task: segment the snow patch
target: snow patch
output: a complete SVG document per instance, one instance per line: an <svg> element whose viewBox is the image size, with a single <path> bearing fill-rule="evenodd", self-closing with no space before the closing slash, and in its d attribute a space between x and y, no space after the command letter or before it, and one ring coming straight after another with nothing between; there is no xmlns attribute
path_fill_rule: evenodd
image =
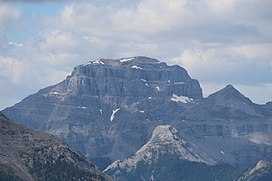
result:
<svg viewBox="0 0 272 181"><path fill-rule="evenodd" d="M86 109L86 107L82 106L78 106L79 109Z"/></svg>
<svg viewBox="0 0 272 181"><path fill-rule="evenodd" d="M221 154L225 154L224 151L221 150L221 152L220 150Z"/></svg>
<svg viewBox="0 0 272 181"><path fill-rule="evenodd" d="M102 109L99 110L101 115L102 115L103 111L102 113Z"/></svg>
<svg viewBox="0 0 272 181"><path fill-rule="evenodd" d="M92 62L94 64L104 64L104 62L100 59L98 59Z"/></svg>
<svg viewBox="0 0 272 181"><path fill-rule="evenodd" d="M178 85L179 84L184 84L184 82L174 82L174 84Z"/></svg>
<svg viewBox="0 0 272 181"><path fill-rule="evenodd" d="M156 86L157 91L160 91L160 87L158 86Z"/></svg>
<svg viewBox="0 0 272 181"><path fill-rule="evenodd" d="M134 65L131 67L134 69L142 69L144 68Z"/></svg>
<svg viewBox="0 0 272 181"><path fill-rule="evenodd" d="M110 121L112 122L114 120L115 114L121 109L119 108L116 109L112 111L112 115L110 117Z"/></svg>
<svg viewBox="0 0 272 181"><path fill-rule="evenodd" d="M128 58L123 58L118 60L121 62L125 62L130 61L136 58L134 57L130 57Z"/></svg>
<svg viewBox="0 0 272 181"><path fill-rule="evenodd" d="M149 100L153 98L152 97L148 97Z"/></svg>
<svg viewBox="0 0 272 181"><path fill-rule="evenodd" d="M45 94L43 94L44 97L51 96L55 96L59 98L60 98L66 95L68 93L61 93L54 90L51 90L49 93Z"/></svg>
<svg viewBox="0 0 272 181"><path fill-rule="evenodd" d="M149 84L147 83L144 84L149 87Z"/></svg>
<svg viewBox="0 0 272 181"><path fill-rule="evenodd" d="M93 64L92 63L92 61L90 61L86 63L85 62L84 66L89 65Z"/></svg>
<svg viewBox="0 0 272 181"><path fill-rule="evenodd" d="M144 113L144 111L140 111L138 112Z"/></svg>
<svg viewBox="0 0 272 181"><path fill-rule="evenodd" d="M154 174L152 174L149 180L151 181L155 181L155 179L153 175Z"/></svg>
<svg viewBox="0 0 272 181"><path fill-rule="evenodd" d="M193 101L193 99L191 98L189 98L185 96L178 96L175 94L174 93L171 99L171 100L175 102L188 103Z"/></svg>
<svg viewBox="0 0 272 181"><path fill-rule="evenodd" d="M144 79L140 79L144 82L146 82L148 81Z"/></svg>

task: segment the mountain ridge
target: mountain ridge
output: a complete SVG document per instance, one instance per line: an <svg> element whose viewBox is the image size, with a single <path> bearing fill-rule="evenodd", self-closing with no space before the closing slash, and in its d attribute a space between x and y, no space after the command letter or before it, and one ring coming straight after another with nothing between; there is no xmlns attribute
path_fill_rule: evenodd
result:
<svg viewBox="0 0 272 181"><path fill-rule="evenodd" d="M150 139L155 128L160 125L170 125L176 129L178 137L183 139L190 143L192 150L204 160L208 160L213 164L223 162L232 165L250 166L262 159L272 160L269 156L272 152L272 114L269 107L270 104L264 105L255 104L230 85L206 98L202 97L202 90L198 81L191 78L185 69L177 65L169 66L165 63L146 57L132 57L114 60L106 59L99 59L77 66L67 78L58 84L45 88L26 98L17 104L3 111L9 118L27 126L45 131L55 135L78 149L91 160L95 160L103 169L116 160L123 159L135 154Z"/></svg>
<svg viewBox="0 0 272 181"><path fill-rule="evenodd" d="M0 112L0 161L0 169L1 179L27 180L29 181L36 180L42 180L46 179L55 180L84 180L88 179L95 180L110 180L112 179L103 173L95 166L84 157L64 143L58 140L53 136L47 133L43 133L29 129L11 122Z"/></svg>

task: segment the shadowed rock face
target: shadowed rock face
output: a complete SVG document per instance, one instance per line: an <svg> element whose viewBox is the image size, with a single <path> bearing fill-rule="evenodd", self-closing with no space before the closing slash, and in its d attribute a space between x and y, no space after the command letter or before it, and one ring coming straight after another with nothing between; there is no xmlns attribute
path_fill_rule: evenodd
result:
<svg viewBox="0 0 272 181"><path fill-rule="evenodd" d="M26 180L30 181L47 179L50 180L111 180L111 178L107 176L99 170L84 157L72 149L61 141L57 140L54 136L29 129L11 122L0 112L0 178L4 180Z"/></svg>
<svg viewBox="0 0 272 181"><path fill-rule="evenodd" d="M202 91L197 80L191 79L185 69L176 65L170 66L157 60L145 57L132 57L118 60L100 59L75 67L71 75L59 84L43 89L4 111L9 118L27 126L52 133L78 149L89 158L94 160L103 167L115 160L131 156L148 141L154 129L159 125L172 125L178 132L177 136L187 141L191 145L191 149L203 160L211 164L222 162L233 164L251 165L262 159L272 160L272 135L272 121L271 104L261 106L253 103L232 86L230 85L206 98L202 98Z"/></svg>

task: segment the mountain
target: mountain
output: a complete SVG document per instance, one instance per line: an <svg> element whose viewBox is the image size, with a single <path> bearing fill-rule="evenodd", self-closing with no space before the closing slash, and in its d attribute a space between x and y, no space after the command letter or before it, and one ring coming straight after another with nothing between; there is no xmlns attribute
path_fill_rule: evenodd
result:
<svg viewBox="0 0 272 181"><path fill-rule="evenodd" d="M238 181L271 181L272 179L272 165L268 162L264 160L261 160L252 168L247 171L243 176L238 179Z"/></svg>
<svg viewBox="0 0 272 181"><path fill-rule="evenodd" d="M55 135L59 138L72 145L79 150L98 166L103 169L116 160L128 159L149 142L153 131L161 125L168 125L178 130L174 135L181 140L185 140L193 151L187 150L184 144L172 146L176 149L185 149L187 154L198 155L193 159L204 160L201 164L216 165L222 163L234 166L249 167L261 160L272 161L272 119L271 104L261 105L256 104L242 94L234 86L229 85L206 98L202 97L202 90L197 80L191 78L185 69L177 65L170 66L158 60L146 57L133 57L116 60L106 59L100 59L75 67L72 73L63 81L55 85L42 89L36 93L27 97L12 107L7 108L3 111L10 119L26 126L48 132Z"/></svg>
<svg viewBox="0 0 272 181"><path fill-rule="evenodd" d="M177 180L184 180L197 181L201 180L205 181L216 180L232 180L236 178L241 174L242 170L226 164L209 165L194 152L187 141L178 137L176 129L169 125L158 125L152 133L152 136L148 142L132 156L126 159L117 160L105 169L105 172L113 176L116 181L123 181L127 180L134 181L154 180L158 181Z"/></svg>
<svg viewBox="0 0 272 181"><path fill-rule="evenodd" d="M72 73L63 81L56 85L45 88L26 98L19 103L2 111L11 119L26 126L48 132L57 136L61 139L74 146L98 164L105 162L104 166L109 163L132 154L147 141L153 129L161 120L160 116L164 116L164 112L171 112L173 107L180 112L188 105L192 102L202 99L202 91L197 80L191 79L186 70L178 65L169 66L165 63L157 60L146 57L133 57L129 58L115 60L105 59L100 59L75 67Z"/></svg>
<svg viewBox="0 0 272 181"><path fill-rule="evenodd" d="M196 119L215 119L213 118L222 119L233 119L262 118L271 116L272 114L264 114L264 110L259 108L262 106L253 103L250 99L246 97L231 85L227 85L226 87L212 94L205 99L197 106L192 109L187 111L189 113L188 117ZM201 113L201 116L197 115Z"/></svg>
<svg viewBox="0 0 272 181"><path fill-rule="evenodd" d="M262 105L258 105L254 103L248 98L243 95L231 85L229 85L205 98L196 105L186 109L178 119L183 121L179 124L171 124L179 130L182 130L181 134L183 138L186 138L191 144L196 145L196 152L200 150L210 156L216 163L221 162L228 163L234 165L242 165L246 167L251 166L260 160L264 159L272 161L271 155L272 147L272 112L267 111L267 107Z"/></svg>
<svg viewBox="0 0 272 181"><path fill-rule="evenodd" d="M29 181L44 180L105 180L113 180L102 172L85 158L65 144L61 141L57 140L54 136L29 129L11 122L0 112L0 180L18 181L25 180Z"/></svg>

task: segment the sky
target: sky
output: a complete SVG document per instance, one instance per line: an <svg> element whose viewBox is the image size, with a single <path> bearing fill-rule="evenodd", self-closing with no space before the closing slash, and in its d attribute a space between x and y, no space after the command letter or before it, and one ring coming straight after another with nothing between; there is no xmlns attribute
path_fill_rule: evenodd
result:
<svg viewBox="0 0 272 181"><path fill-rule="evenodd" d="M135 56L147 56L166 62L170 65L176 64L185 68L191 77L199 80L205 97L229 84L234 85L239 91L251 99L254 103L263 104L272 100L272 0L132 0L120 0L116 1L100 0L0 0L0 110L18 102L27 96L36 92L40 89L57 83L66 78L77 65L99 58L109 58L114 59Z"/></svg>

